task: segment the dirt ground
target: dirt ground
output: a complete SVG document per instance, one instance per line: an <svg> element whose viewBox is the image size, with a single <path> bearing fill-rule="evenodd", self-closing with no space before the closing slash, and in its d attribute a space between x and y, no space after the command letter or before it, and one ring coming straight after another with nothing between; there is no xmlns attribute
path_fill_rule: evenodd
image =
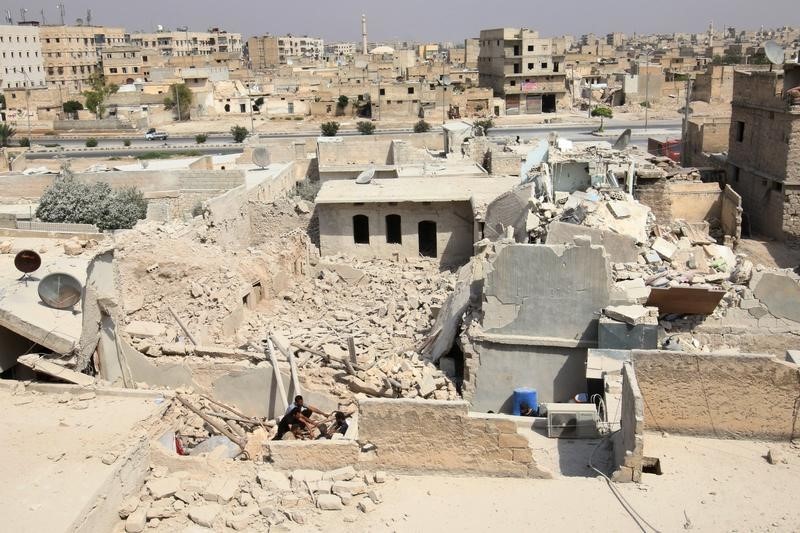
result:
<svg viewBox="0 0 800 533"><path fill-rule="evenodd" d="M800 527L800 516L796 509L797 480L800 473L800 450L788 445L669 436L652 433L645 436L645 454L661 459L663 475L646 474L642 484L615 485L637 512L658 531L797 531ZM401 477L383 488L384 503L358 524L360 532L421 532L436 531L483 532L499 528L503 531L596 531L633 532L642 530L622 507L604 480L591 477L562 477L552 480L422 477ZM783 450L789 464L769 465L763 456L771 445ZM324 526L327 532L351 531L347 524L335 523Z"/></svg>
<svg viewBox="0 0 800 533"><path fill-rule="evenodd" d="M780 242L761 237L757 237L750 239L741 239L737 245L735 252L746 254L751 261L755 264L761 264L767 267L774 268L795 268L800 266L800 249L791 248Z"/></svg>

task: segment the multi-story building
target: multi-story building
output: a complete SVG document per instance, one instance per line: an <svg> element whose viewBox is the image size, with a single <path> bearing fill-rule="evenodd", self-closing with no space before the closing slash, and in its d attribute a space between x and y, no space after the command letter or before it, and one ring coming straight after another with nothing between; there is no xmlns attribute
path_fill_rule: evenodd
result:
<svg viewBox="0 0 800 533"><path fill-rule="evenodd" d="M734 71L731 121L727 161L728 182L742 198L745 215L744 228L752 232L796 245L800 245L800 65L788 62L782 71Z"/></svg>
<svg viewBox="0 0 800 533"><path fill-rule="evenodd" d="M278 38L267 34L263 36L255 36L248 39L247 44L247 52L251 69L258 71L277 67L281 63L278 48Z"/></svg>
<svg viewBox="0 0 800 533"><path fill-rule="evenodd" d="M154 51L159 55L168 57L198 55L210 55L220 53L242 53L242 38L240 33L229 33L218 28L213 28L204 32L189 31L186 27L173 31L159 31L152 33L136 33L131 35L131 44L141 47L144 51Z"/></svg>
<svg viewBox="0 0 800 533"><path fill-rule="evenodd" d="M480 39L469 38L465 40L465 56L464 67L471 69L477 69L478 65L478 58L480 51Z"/></svg>
<svg viewBox="0 0 800 533"><path fill-rule="evenodd" d="M355 42L340 42L325 45L325 54L329 57L336 57L340 56L351 57L357 53L357 47Z"/></svg>
<svg viewBox="0 0 800 533"><path fill-rule="evenodd" d="M479 86L493 89L495 96L505 98L506 114L533 114L556 111L558 104L567 94L565 70L563 66L564 57L553 54L553 47L550 39L540 38L537 32L526 29L503 28L480 31L480 54L478 60Z"/></svg>
<svg viewBox="0 0 800 533"><path fill-rule="evenodd" d="M102 51L102 61L103 71L106 81L117 85L134 83L137 79L144 80L142 52L142 48L135 46L118 46L116 47L108 47Z"/></svg>
<svg viewBox="0 0 800 533"><path fill-rule="evenodd" d="M305 36L297 37L290 35L277 38L279 58L280 62L284 65L289 59L300 58L318 60L324 56L324 42L322 39Z"/></svg>
<svg viewBox="0 0 800 533"><path fill-rule="evenodd" d="M40 26L40 37L47 84L52 87L59 87L68 93L78 93L84 90L89 78L93 73L101 72L102 51L106 48L127 44L129 36L123 28L88 26Z"/></svg>
<svg viewBox="0 0 800 533"><path fill-rule="evenodd" d="M17 26L5 25L0 27L0 73L1 87L5 89L20 88L33 88L45 86L45 71L43 62L39 28L35 26L23 25Z"/></svg>

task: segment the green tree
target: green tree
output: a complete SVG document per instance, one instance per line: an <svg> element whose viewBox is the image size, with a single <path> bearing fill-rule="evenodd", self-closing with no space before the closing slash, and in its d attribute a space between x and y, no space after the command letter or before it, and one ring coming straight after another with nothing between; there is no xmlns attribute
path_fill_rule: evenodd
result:
<svg viewBox="0 0 800 533"><path fill-rule="evenodd" d="M340 95L338 98L337 102L337 106L343 109L346 108L349 102L349 98L345 95Z"/></svg>
<svg viewBox="0 0 800 533"><path fill-rule="evenodd" d="M5 122L0 123L0 124L0 146L4 147L8 147L11 139L16 133L16 128Z"/></svg>
<svg viewBox="0 0 800 533"><path fill-rule="evenodd" d="M20 147L29 147L31 146L31 142L30 138L26 137L23 137L19 139L18 143Z"/></svg>
<svg viewBox="0 0 800 533"><path fill-rule="evenodd" d="M82 103L78 101L74 100L70 100L63 103L62 107L64 112L70 115L73 115L79 111L85 109Z"/></svg>
<svg viewBox="0 0 800 533"><path fill-rule="evenodd" d="M482 128L484 135L486 135L490 129L494 128L494 123L492 119L481 119L483 120L478 120L474 122L474 126Z"/></svg>
<svg viewBox="0 0 800 533"><path fill-rule="evenodd" d="M235 143L241 143L245 140L249 133L246 127L240 126L233 126L230 131Z"/></svg>
<svg viewBox="0 0 800 533"><path fill-rule="evenodd" d="M607 117L608 119L613 118L613 112L611 108L602 106L598 106L592 109L591 116L594 117L601 117L601 122L599 130L600 132L604 131L604 121Z"/></svg>
<svg viewBox="0 0 800 533"><path fill-rule="evenodd" d="M340 123L333 121L329 121L321 124L321 132L323 136L328 137L332 137L336 136L340 127Z"/></svg>
<svg viewBox="0 0 800 533"><path fill-rule="evenodd" d="M193 93L185 83L171 85L167 94L164 100L165 109L169 110L180 108L180 116L176 118L180 121L190 120L190 111L193 101Z"/></svg>
<svg viewBox="0 0 800 533"><path fill-rule="evenodd" d="M357 130L363 135L371 135L375 133L376 128L375 124L369 121L359 121L357 124Z"/></svg>
<svg viewBox="0 0 800 533"><path fill-rule="evenodd" d="M141 191L135 188L125 188L115 191L105 182L90 184L77 181L70 171L65 171L41 196L36 215L40 220L48 222L96 224L102 231L133 228L137 221L146 217L147 203Z"/></svg>
<svg viewBox="0 0 800 533"><path fill-rule="evenodd" d="M195 136L195 140L197 144L202 144L206 142L207 140L207 135L205 134L198 134Z"/></svg>
<svg viewBox="0 0 800 533"><path fill-rule="evenodd" d="M414 126L413 131L416 133L425 133L429 131L430 131L431 127L429 123L428 123L424 120L419 120Z"/></svg>
<svg viewBox="0 0 800 533"><path fill-rule="evenodd" d="M96 115L97 119L102 119L106 109L105 102L110 95L116 93L118 89L118 85L106 83L105 79L102 73L94 73L89 76L88 82L90 89L83 92L86 102L86 108Z"/></svg>
<svg viewBox="0 0 800 533"><path fill-rule="evenodd" d="M86 147L97 147L99 143L97 139L93 137L90 137L86 139L85 144Z"/></svg>

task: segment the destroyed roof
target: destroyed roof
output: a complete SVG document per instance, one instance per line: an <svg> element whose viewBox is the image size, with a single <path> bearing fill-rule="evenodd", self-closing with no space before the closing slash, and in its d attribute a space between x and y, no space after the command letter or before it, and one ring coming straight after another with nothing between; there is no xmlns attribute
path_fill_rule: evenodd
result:
<svg viewBox="0 0 800 533"><path fill-rule="evenodd" d="M368 184L358 184L353 180L332 180L323 184L316 199L317 204L366 203L472 201L476 204L487 203L519 183L519 179L515 177L491 178L462 178L441 177L437 178L414 178L374 179Z"/></svg>

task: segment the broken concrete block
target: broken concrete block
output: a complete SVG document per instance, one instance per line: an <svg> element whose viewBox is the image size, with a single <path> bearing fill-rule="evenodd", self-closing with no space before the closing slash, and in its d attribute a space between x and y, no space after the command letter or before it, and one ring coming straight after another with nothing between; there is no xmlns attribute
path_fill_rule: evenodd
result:
<svg viewBox="0 0 800 533"><path fill-rule="evenodd" d="M788 462L785 455L782 450L775 448L769 448L767 455L767 461L772 465L783 464L787 464Z"/></svg>
<svg viewBox="0 0 800 533"><path fill-rule="evenodd" d="M194 506L190 507L188 515L191 521L203 527L211 528L214 522L220 513L222 509L221 505L214 503L210 503L202 506Z"/></svg>
<svg viewBox="0 0 800 533"><path fill-rule="evenodd" d="M358 504L357 508L362 512L366 514L372 512L376 507L375 503L367 498L363 498Z"/></svg>
<svg viewBox="0 0 800 533"><path fill-rule="evenodd" d="M208 485L203 495L204 500L213 502L226 503L234 498L239 488L238 480L229 478L216 477Z"/></svg>
<svg viewBox="0 0 800 533"><path fill-rule="evenodd" d="M761 307L760 301L756 299L742 299L740 303L739 307L744 310L748 310L756 308Z"/></svg>
<svg viewBox="0 0 800 533"><path fill-rule="evenodd" d="M424 372L422 379L418 386L419 394L424 398L436 391L436 385L433 377L430 372Z"/></svg>
<svg viewBox="0 0 800 533"><path fill-rule="evenodd" d="M658 255L666 260L671 260L677 251L677 247L673 244L658 236L651 247Z"/></svg>
<svg viewBox="0 0 800 533"><path fill-rule="evenodd" d="M344 492L348 492L354 495L362 494L366 492L367 488L366 484L363 481L356 480L352 481L341 481L334 483L332 490L333 494L337 494Z"/></svg>
<svg viewBox="0 0 800 533"><path fill-rule="evenodd" d="M257 482L265 489L275 489L283 491L286 490L291 490L291 485L289 480L286 475L279 471L263 469L257 473Z"/></svg>
<svg viewBox="0 0 800 533"><path fill-rule="evenodd" d="M126 518L135 511L136 511L140 504L140 500L137 496L132 496L127 498L122 504L118 512L120 519L125 519Z"/></svg>
<svg viewBox="0 0 800 533"><path fill-rule="evenodd" d="M128 516L125 522L125 529L126 533L141 533L145 528L147 524L146 508L139 508Z"/></svg>
<svg viewBox="0 0 800 533"><path fill-rule="evenodd" d="M65 255L71 256L75 256L79 255L83 252L83 248L77 241L69 240L63 243L63 247Z"/></svg>
<svg viewBox="0 0 800 533"><path fill-rule="evenodd" d="M137 338L152 338L162 336L166 333L166 326L156 322L140 321L133 321L125 327L126 333L132 337Z"/></svg>
<svg viewBox="0 0 800 533"><path fill-rule="evenodd" d="M644 254L644 259L647 264L654 264L661 263L661 258L659 254L654 251L650 250Z"/></svg>
<svg viewBox="0 0 800 533"><path fill-rule="evenodd" d="M344 507L341 499L339 496L332 494L322 494L317 497L317 505L319 509L324 510L340 510Z"/></svg>
<svg viewBox="0 0 800 533"><path fill-rule="evenodd" d="M758 307L754 307L749 309L749 314L758 319L762 318L770 313L763 305L759 305Z"/></svg>
<svg viewBox="0 0 800 533"><path fill-rule="evenodd" d="M382 495L378 490L374 489L371 489L367 494L368 497L373 503L378 504L382 502Z"/></svg>
<svg viewBox="0 0 800 533"><path fill-rule="evenodd" d="M498 438L499 438L499 446L502 448L526 448L530 445L528 439L524 436L517 433L512 433L510 434L500 434Z"/></svg>
<svg viewBox="0 0 800 533"><path fill-rule="evenodd" d="M787 350L785 361L798 365L800 365L800 351L796 350Z"/></svg>
<svg viewBox="0 0 800 533"><path fill-rule="evenodd" d="M316 470L308 470L300 469L292 472L291 475L291 480L294 482L298 482L301 484L304 482L310 482L322 480L324 475L322 471Z"/></svg>
<svg viewBox="0 0 800 533"><path fill-rule="evenodd" d="M538 228L541 224L541 218L531 212L529 212L527 217L526 224L526 231L529 232L534 230Z"/></svg>
<svg viewBox="0 0 800 533"><path fill-rule="evenodd" d="M353 495L347 492L340 492L338 495L342 502L342 504L346 506L351 504L353 499Z"/></svg>
<svg viewBox="0 0 800 533"><path fill-rule="evenodd" d="M627 306L613 306L607 307L604 311L605 315L611 318L631 325L646 324L657 324L658 320L658 309L645 307L640 305L629 305Z"/></svg>
<svg viewBox="0 0 800 533"><path fill-rule="evenodd" d="M629 218L631 215L630 209L628 207L624 202L618 201L609 201L607 205L609 210L615 217L619 219L624 218Z"/></svg>
<svg viewBox="0 0 800 533"><path fill-rule="evenodd" d="M175 494L180 488L180 480L175 477L169 477L165 478L148 480L147 489L155 501Z"/></svg>
<svg viewBox="0 0 800 533"><path fill-rule="evenodd" d="M325 473L324 477L325 479L329 479L335 481L349 481L356 477L357 474L355 470L352 466L348 466Z"/></svg>

